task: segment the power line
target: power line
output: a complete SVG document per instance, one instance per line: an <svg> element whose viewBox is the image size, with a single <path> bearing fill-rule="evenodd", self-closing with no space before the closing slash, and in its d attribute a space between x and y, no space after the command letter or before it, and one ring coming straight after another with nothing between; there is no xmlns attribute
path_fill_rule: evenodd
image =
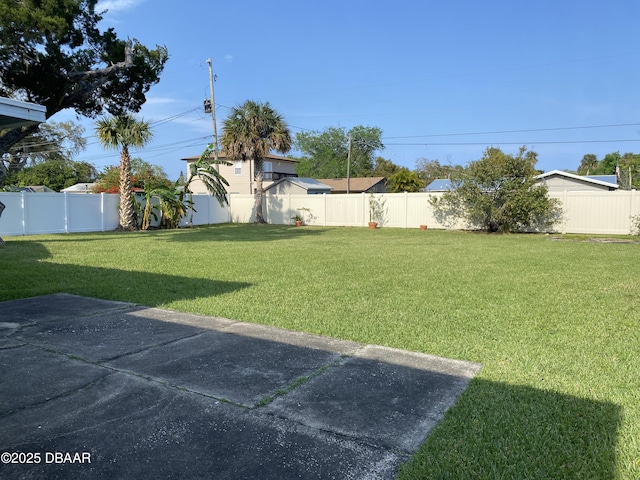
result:
<svg viewBox="0 0 640 480"><path fill-rule="evenodd" d="M466 146L489 145L530 145L553 144L576 144L605 143L640 142L640 139L611 139L609 140L592 140L570 141L544 141L522 142L505 142L501 141L495 142L454 142L434 143L430 142L412 143L385 143L385 145L402 146Z"/></svg>
<svg viewBox="0 0 640 480"><path fill-rule="evenodd" d="M607 128L634 126L640 126L640 123L626 123L622 124L595 125L589 126L561 127L530 129L510 130L496 131L475 132L459 133L437 134L416 135L410 136L403 136L383 137L383 139L423 138L441 137L450 136L459 136L476 135L497 134L524 133L535 132L552 131L575 130L584 129Z"/></svg>

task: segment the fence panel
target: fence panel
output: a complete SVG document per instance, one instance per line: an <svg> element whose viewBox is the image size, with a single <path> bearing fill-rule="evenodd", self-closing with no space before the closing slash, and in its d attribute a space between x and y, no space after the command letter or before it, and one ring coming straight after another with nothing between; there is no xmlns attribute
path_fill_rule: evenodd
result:
<svg viewBox="0 0 640 480"><path fill-rule="evenodd" d="M0 200L6 207L0 219L0 236L25 235L33 234L107 231L116 229L118 225L118 210L119 196L111 194L87 195L60 193L7 192L1 192Z"/></svg>
<svg viewBox="0 0 640 480"><path fill-rule="evenodd" d="M119 225L118 210L119 199L117 195L111 195L105 194L95 195L65 194L66 198L68 218L66 232L83 232L108 231L116 229Z"/></svg>
<svg viewBox="0 0 640 480"><path fill-rule="evenodd" d="M194 207L190 209L186 217L182 219L181 226L194 225L205 225L231 222L229 206L221 206L217 199L211 195L203 194L194 194L191 198Z"/></svg>
<svg viewBox="0 0 640 480"><path fill-rule="evenodd" d="M22 193L12 192L0 192L0 201L6 206L0 218L0 236L5 236L24 235L24 220L23 197Z"/></svg>
<svg viewBox="0 0 640 480"><path fill-rule="evenodd" d="M326 210L325 214L327 226L364 226L368 220L368 211L366 205L364 194L355 194L351 195L343 194L327 195Z"/></svg>
<svg viewBox="0 0 640 480"><path fill-rule="evenodd" d="M254 195L232 194L230 196L230 221L234 223L252 223L255 219L255 206L256 204Z"/></svg>
<svg viewBox="0 0 640 480"><path fill-rule="evenodd" d="M629 234L631 227L631 217L640 214L640 204L637 191L597 192L588 192L566 191L549 194L551 198L558 198L562 202L564 214L563 222L557 228L564 233L622 234Z"/></svg>
<svg viewBox="0 0 640 480"><path fill-rule="evenodd" d="M24 193L24 202L25 234L63 233L67 232L67 223L68 215L65 195L54 193Z"/></svg>

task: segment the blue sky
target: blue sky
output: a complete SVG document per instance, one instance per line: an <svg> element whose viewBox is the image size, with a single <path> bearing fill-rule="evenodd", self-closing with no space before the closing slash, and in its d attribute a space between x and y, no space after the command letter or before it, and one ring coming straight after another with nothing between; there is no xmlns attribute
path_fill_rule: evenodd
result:
<svg viewBox="0 0 640 480"><path fill-rule="evenodd" d="M414 168L417 159L423 158L461 165L480 158L486 146L497 146L512 154L523 144L537 152L539 169L576 169L585 153L594 153L600 158L610 152L640 152L640 45L639 38L640 0L540 0L533 2L458 0L439 1L419 0L353 0L305 2L287 0L218 2L151 0L103 0L98 6L107 9L102 26L114 28L120 37L136 38L148 46L165 45L171 55L159 84L151 88L140 116L152 123L156 139L145 148L132 154L162 167L173 180L184 168L183 157L200 154L212 137L211 117L203 113L202 101L209 96L208 57L213 63L218 134L230 107L248 100L267 101L284 116L293 134L304 130L321 131L329 127L372 126L382 128L385 149L377 153L399 165ZM118 163L118 154L103 151L95 139L92 122L84 119L89 146L77 159L90 161L100 168ZM57 121L75 118L72 112L62 112L51 118Z"/></svg>

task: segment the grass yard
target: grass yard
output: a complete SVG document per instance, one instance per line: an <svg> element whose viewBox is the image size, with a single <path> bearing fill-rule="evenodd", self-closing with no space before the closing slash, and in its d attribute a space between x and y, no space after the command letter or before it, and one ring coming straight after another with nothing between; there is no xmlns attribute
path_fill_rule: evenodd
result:
<svg viewBox="0 0 640 480"><path fill-rule="evenodd" d="M1 300L64 292L229 318L483 363L483 369L400 475L401 479L438 478L639 479L640 471L640 245L581 241L552 241L545 235L492 235L420 230L232 225L220 225L190 230L11 237L0 251Z"/></svg>

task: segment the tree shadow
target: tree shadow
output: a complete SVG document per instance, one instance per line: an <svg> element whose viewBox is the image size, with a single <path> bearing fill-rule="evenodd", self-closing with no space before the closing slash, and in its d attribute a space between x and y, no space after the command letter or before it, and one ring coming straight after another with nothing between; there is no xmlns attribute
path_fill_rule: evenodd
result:
<svg viewBox="0 0 640 480"><path fill-rule="evenodd" d="M314 227L302 228L291 225L249 224L218 224L218 225L195 227L188 234L181 232L158 231L153 233L157 234L157 238L173 242L183 242L187 243L196 242L258 242L287 240L297 238L322 235L327 229L320 227Z"/></svg>
<svg viewBox="0 0 640 480"><path fill-rule="evenodd" d="M148 306L157 306L180 300L190 300L226 294L251 286L251 283L223 281L202 278L108 268L53 263L42 261L52 257L43 242L35 241L23 241L9 244L4 250L8 254L11 248L28 248L28 256L20 255L23 262L23 274L20 278L6 284L0 293L0 300L6 300L29 297L52 293L62 292L85 296L136 303ZM109 285L108 291L103 291L102 285Z"/></svg>
<svg viewBox="0 0 640 480"><path fill-rule="evenodd" d="M622 408L614 403L598 401L530 387L493 382L476 378L470 384L458 402L456 408L448 412L443 423L436 428L411 461L402 467L400 478L528 478L537 479L560 478L614 478L616 467L616 447L619 427L622 419Z"/></svg>

